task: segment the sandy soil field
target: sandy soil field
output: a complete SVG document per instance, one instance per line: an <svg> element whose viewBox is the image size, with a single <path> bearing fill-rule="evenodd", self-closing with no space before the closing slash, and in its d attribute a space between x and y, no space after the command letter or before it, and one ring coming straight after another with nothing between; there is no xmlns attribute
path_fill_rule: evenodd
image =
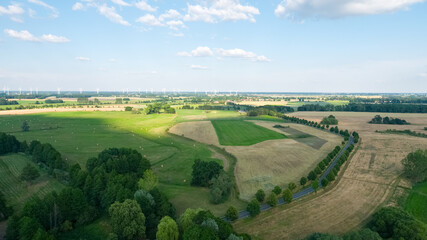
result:
<svg viewBox="0 0 427 240"><path fill-rule="evenodd" d="M252 220L246 220L240 221L235 224L237 231L246 232L264 239L299 239L315 232L324 232L341 234L361 226L387 199L396 189L402 169L400 162L408 153L420 148L427 149L427 139L409 136L375 133L375 130L398 129L410 129L416 131L422 131L427 124L427 114L395 114L381 113L380 116L398 117L404 119L413 124L404 126L392 125L379 125L366 123L377 113L327 112L297 112L292 115L311 120L319 121L325 116L331 114L335 115L339 121L340 128L358 131L362 139L359 149L351 160L342 178L334 188L324 194L318 193L319 197L300 202L296 202L288 206L283 206L264 213Z"/></svg>

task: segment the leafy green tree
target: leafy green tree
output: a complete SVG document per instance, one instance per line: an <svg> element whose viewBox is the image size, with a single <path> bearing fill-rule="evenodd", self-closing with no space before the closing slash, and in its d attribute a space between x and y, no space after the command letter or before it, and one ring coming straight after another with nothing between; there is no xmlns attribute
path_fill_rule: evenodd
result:
<svg viewBox="0 0 427 240"><path fill-rule="evenodd" d="M39 172L33 165L29 164L27 164L23 169L22 174L21 172L20 178L25 181L29 181L34 180L40 176Z"/></svg>
<svg viewBox="0 0 427 240"><path fill-rule="evenodd" d="M27 121L24 121L21 126L22 131L27 132L25 131L29 131L30 127Z"/></svg>
<svg viewBox="0 0 427 240"><path fill-rule="evenodd" d="M199 212L204 211L204 210L200 208L198 209L194 209L188 208L180 217L178 220L179 225L180 227L184 232L189 228L194 225L193 220L194 218Z"/></svg>
<svg viewBox="0 0 427 240"><path fill-rule="evenodd" d="M158 178L154 172L152 170L148 169L144 172L143 178L140 179L138 183L139 190L140 189L142 189L146 191L150 191L158 185Z"/></svg>
<svg viewBox="0 0 427 240"><path fill-rule="evenodd" d="M260 202L259 204L258 200L254 199L250 201L247 207L247 211L251 214L249 215L253 217L259 214L260 212Z"/></svg>
<svg viewBox="0 0 427 240"><path fill-rule="evenodd" d="M7 206L6 201L2 192L0 190L0 221L2 221L8 218L13 213L13 209L12 208Z"/></svg>
<svg viewBox="0 0 427 240"><path fill-rule="evenodd" d="M129 106L127 106L126 108L125 106L125 111L132 111L133 108Z"/></svg>
<svg viewBox="0 0 427 240"><path fill-rule="evenodd" d="M87 203L83 192L77 188L69 187L62 190L58 196L57 200L57 204L62 216L64 220L68 220L71 222L76 222L81 214L85 211L87 207Z"/></svg>
<svg viewBox="0 0 427 240"><path fill-rule="evenodd" d="M178 240L179 232L178 227L176 223L173 219L168 216L166 216L162 218L158 226L156 237L159 240Z"/></svg>
<svg viewBox="0 0 427 240"><path fill-rule="evenodd" d="M226 239L229 240L243 240L243 238L235 235L236 234L230 234L230 236Z"/></svg>
<svg viewBox="0 0 427 240"><path fill-rule="evenodd" d="M305 240L342 240L342 238L338 236L333 235L325 233L315 233L305 238Z"/></svg>
<svg viewBox="0 0 427 240"><path fill-rule="evenodd" d="M372 230L379 233L380 236L385 239L403 239L420 240L427 239L427 230L426 225L422 223L417 220L412 216L403 210L393 207L386 207L381 209L372 216L372 220L369 225Z"/></svg>
<svg viewBox="0 0 427 240"><path fill-rule="evenodd" d="M312 181L316 179L317 175L314 171L310 171L309 175L308 175L307 179Z"/></svg>
<svg viewBox="0 0 427 240"><path fill-rule="evenodd" d="M265 198L265 194L264 190L260 189L256 192L255 196L256 198L259 202L263 202Z"/></svg>
<svg viewBox="0 0 427 240"><path fill-rule="evenodd" d="M275 186L273 190L271 191L277 195L280 195L282 191L282 190L279 186Z"/></svg>
<svg viewBox="0 0 427 240"><path fill-rule="evenodd" d="M113 203L109 209L109 214L111 218L111 224L113 232L117 234L119 238L132 240L133 239L139 239L144 238L145 234L145 217L141 210L140 206L138 204L135 200L126 199L123 203L117 202Z"/></svg>
<svg viewBox="0 0 427 240"><path fill-rule="evenodd" d="M123 103L123 99L121 98L116 98L115 103L116 104L122 104Z"/></svg>
<svg viewBox="0 0 427 240"><path fill-rule="evenodd" d="M319 184L317 179L313 181L311 185L315 192L316 194L319 187Z"/></svg>
<svg viewBox="0 0 427 240"><path fill-rule="evenodd" d="M39 228L43 228L42 227L35 219L25 216L19 220L19 239L22 240L32 240L35 234Z"/></svg>
<svg viewBox="0 0 427 240"><path fill-rule="evenodd" d="M284 200L285 201L289 203L292 201L293 197L293 196L292 192L288 189L287 189L283 192L283 196L282 196Z"/></svg>
<svg viewBox="0 0 427 240"><path fill-rule="evenodd" d="M273 207L277 206L278 200L277 196L273 191L267 198L266 200L267 204L268 204L272 207Z"/></svg>
<svg viewBox="0 0 427 240"><path fill-rule="evenodd" d="M8 219L6 232L6 236L5 236L7 240L14 240L19 239L19 223L20 219L17 215L13 215Z"/></svg>
<svg viewBox="0 0 427 240"><path fill-rule="evenodd" d="M192 167L192 179L191 184L197 186L208 187L209 185L209 181L214 177L218 176L223 169L223 167L216 162L212 161L206 162L199 159L196 159Z"/></svg>
<svg viewBox="0 0 427 240"><path fill-rule="evenodd" d="M410 153L402 160L402 164L404 168L404 174L405 174L407 178L414 182L421 182L427 180L427 150L421 151L423 150L417 150L417 151Z"/></svg>
<svg viewBox="0 0 427 240"><path fill-rule="evenodd" d="M212 178L209 183L210 183L210 199L212 203L217 204L225 201L228 197L231 191L233 184L231 180L227 174L223 171L217 176Z"/></svg>
<svg viewBox="0 0 427 240"><path fill-rule="evenodd" d="M329 183L329 181L325 178L323 179L322 179L321 183L322 187L326 187Z"/></svg>
<svg viewBox="0 0 427 240"><path fill-rule="evenodd" d="M307 182L307 178L305 177L301 177L300 181L300 185L302 186L306 186L305 185Z"/></svg>
<svg viewBox="0 0 427 240"><path fill-rule="evenodd" d="M197 225L192 225L188 230L184 232L183 239L184 240L193 240L197 239L210 240L219 240L218 234L214 229Z"/></svg>
<svg viewBox="0 0 427 240"><path fill-rule="evenodd" d="M291 191L294 191L292 190L296 189L297 186L296 185L294 182L290 182L288 185L288 189Z"/></svg>
<svg viewBox="0 0 427 240"><path fill-rule="evenodd" d="M238 218L238 211L235 207L231 206L227 209L227 210L225 215L228 220L233 221L237 220Z"/></svg>
<svg viewBox="0 0 427 240"><path fill-rule="evenodd" d="M351 232L346 234L342 237L343 239L344 240L382 240L382 239L378 233L373 231L368 228L363 228L363 229L356 231Z"/></svg>

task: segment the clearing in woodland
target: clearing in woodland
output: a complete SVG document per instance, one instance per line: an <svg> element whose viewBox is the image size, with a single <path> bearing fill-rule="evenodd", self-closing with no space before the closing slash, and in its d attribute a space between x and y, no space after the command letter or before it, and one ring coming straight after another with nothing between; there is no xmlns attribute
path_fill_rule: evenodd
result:
<svg viewBox="0 0 427 240"><path fill-rule="evenodd" d="M362 226L368 219L388 198L393 192L399 180L399 176L402 172L401 160L409 153L418 149L424 149L427 145L427 139L415 137L398 135L387 135L374 132L377 130L385 130L390 126L375 125L366 123L378 113L332 112L298 112L291 115L310 120L320 122L323 117L332 114L339 119L339 128L358 131L362 139L358 149L348 163L348 166L338 184L324 194L322 190L317 193L319 196L312 199L308 199L282 206L261 214L257 218L241 220L234 224L237 231L245 232L263 239L299 239L316 232L323 232L341 234ZM392 117L404 118L413 125L397 126L395 128L405 128L416 129L427 124L427 114L388 114Z"/></svg>

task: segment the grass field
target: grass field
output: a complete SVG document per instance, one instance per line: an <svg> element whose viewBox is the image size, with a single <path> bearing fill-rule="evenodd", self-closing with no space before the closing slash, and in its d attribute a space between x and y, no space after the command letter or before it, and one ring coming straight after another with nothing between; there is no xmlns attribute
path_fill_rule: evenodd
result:
<svg viewBox="0 0 427 240"><path fill-rule="evenodd" d="M412 214L414 216L419 220L425 222L423 223L427 223L427 182L423 182L425 183L420 183L414 186L409 195L406 201L405 206L405 210Z"/></svg>
<svg viewBox="0 0 427 240"><path fill-rule="evenodd" d="M339 128L357 131L361 137L361 143L353 158L349 161L348 166L338 184L326 193L318 192L319 196L296 202L288 206L282 206L261 214L256 218L239 221L233 225L238 232L245 232L263 239L301 239L314 232L324 232L340 234L356 229L364 225L371 215L386 201L396 188L396 181L402 172L401 160L410 152L420 149L424 149L427 144L427 139L400 135L388 135L375 133L376 130L384 130L388 127L366 123L378 113L332 112L298 112L291 115L313 121L320 121L325 115L332 114L340 119ZM413 124L409 126L401 126L405 128L417 129L427 124L427 114L401 114L389 113L390 117L404 118Z"/></svg>
<svg viewBox="0 0 427 240"><path fill-rule="evenodd" d="M222 118L239 117L237 112L185 110L175 115L162 114L144 115L132 114L128 112L55 112L39 114L0 117L0 131L13 134L20 140L37 140L50 143L57 149L70 164L78 163L84 168L88 158L96 156L103 150L110 147L127 147L136 149L151 161L153 170L159 175L161 189L177 207L179 214L189 207L200 206L194 203L203 202L205 207L219 215L224 214L228 207L227 202L221 205L209 205L208 194L194 194L199 188L190 186L191 174L191 168L195 159L222 161L215 157L209 146L189 139L167 133L166 130L177 123L177 119L183 117L180 115L196 117L202 115L214 119ZM30 126L30 132L21 132L20 127L25 119ZM192 202L180 202L183 197L192 198Z"/></svg>
<svg viewBox="0 0 427 240"><path fill-rule="evenodd" d="M245 121L225 120L216 120L212 122L213 126L217 134L220 144L224 146L247 146L251 145L268 140L278 139L282 139L286 138L286 136L277 132L262 127L250 122Z"/></svg>
<svg viewBox="0 0 427 240"><path fill-rule="evenodd" d="M38 168L31 160L29 157L23 154L11 154L9 155L0 156L0 191L5 195L7 203L14 207L17 211L21 210L27 199L28 199L34 196L42 197L55 190L59 192L64 186L56 180L48 175L45 171L39 169L40 177L30 184L27 183L19 178L22 170L28 163Z"/></svg>

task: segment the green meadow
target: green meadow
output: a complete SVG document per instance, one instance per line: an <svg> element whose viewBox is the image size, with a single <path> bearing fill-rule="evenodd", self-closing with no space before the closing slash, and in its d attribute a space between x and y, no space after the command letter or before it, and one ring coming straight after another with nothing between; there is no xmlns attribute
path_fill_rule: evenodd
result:
<svg viewBox="0 0 427 240"><path fill-rule="evenodd" d="M244 121L228 120L213 120L212 123L218 136L219 141L221 145L228 146L246 146L255 144L267 140L282 139L287 137L284 135L268 129L257 125L251 122Z"/></svg>
<svg viewBox="0 0 427 240"><path fill-rule="evenodd" d="M12 134L22 141L38 140L44 143L51 143L63 156L70 165L77 163L84 167L88 158L96 156L104 149L112 147L124 147L136 149L151 162L153 169L159 177L161 190L167 195L177 208L178 214L190 207L203 207L210 210L215 214L220 215L224 214L229 205L233 205L239 208L244 208L245 203L233 197L223 204L214 205L209 202L208 195L208 190L190 186L192 166L195 159L209 161L213 160L222 163L222 160L213 158L213 154L209 146L186 138L167 133L167 129L179 122L200 118L213 119L242 117L236 112L224 111L178 110L178 114L155 114L149 115L133 114L129 112L58 112L38 114L0 117L0 131ZM30 126L30 131L22 132L20 127L23 121L27 121ZM207 194L199 194L203 191Z"/></svg>
<svg viewBox="0 0 427 240"><path fill-rule="evenodd" d="M412 214L413 216L419 220L425 222L423 223L427 223L427 182L423 182L425 183L420 183L415 185L411 191L406 201L405 206L405 210Z"/></svg>
<svg viewBox="0 0 427 240"><path fill-rule="evenodd" d="M40 177L39 177L30 183L20 180L20 176L24 167L28 164L30 164L38 168L35 163L31 161L30 157L24 154L12 154L0 156L0 190L5 196L8 203L17 211L21 210L27 199L37 196L41 198L52 191L60 191L65 186L50 176L43 170L39 169Z"/></svg>

